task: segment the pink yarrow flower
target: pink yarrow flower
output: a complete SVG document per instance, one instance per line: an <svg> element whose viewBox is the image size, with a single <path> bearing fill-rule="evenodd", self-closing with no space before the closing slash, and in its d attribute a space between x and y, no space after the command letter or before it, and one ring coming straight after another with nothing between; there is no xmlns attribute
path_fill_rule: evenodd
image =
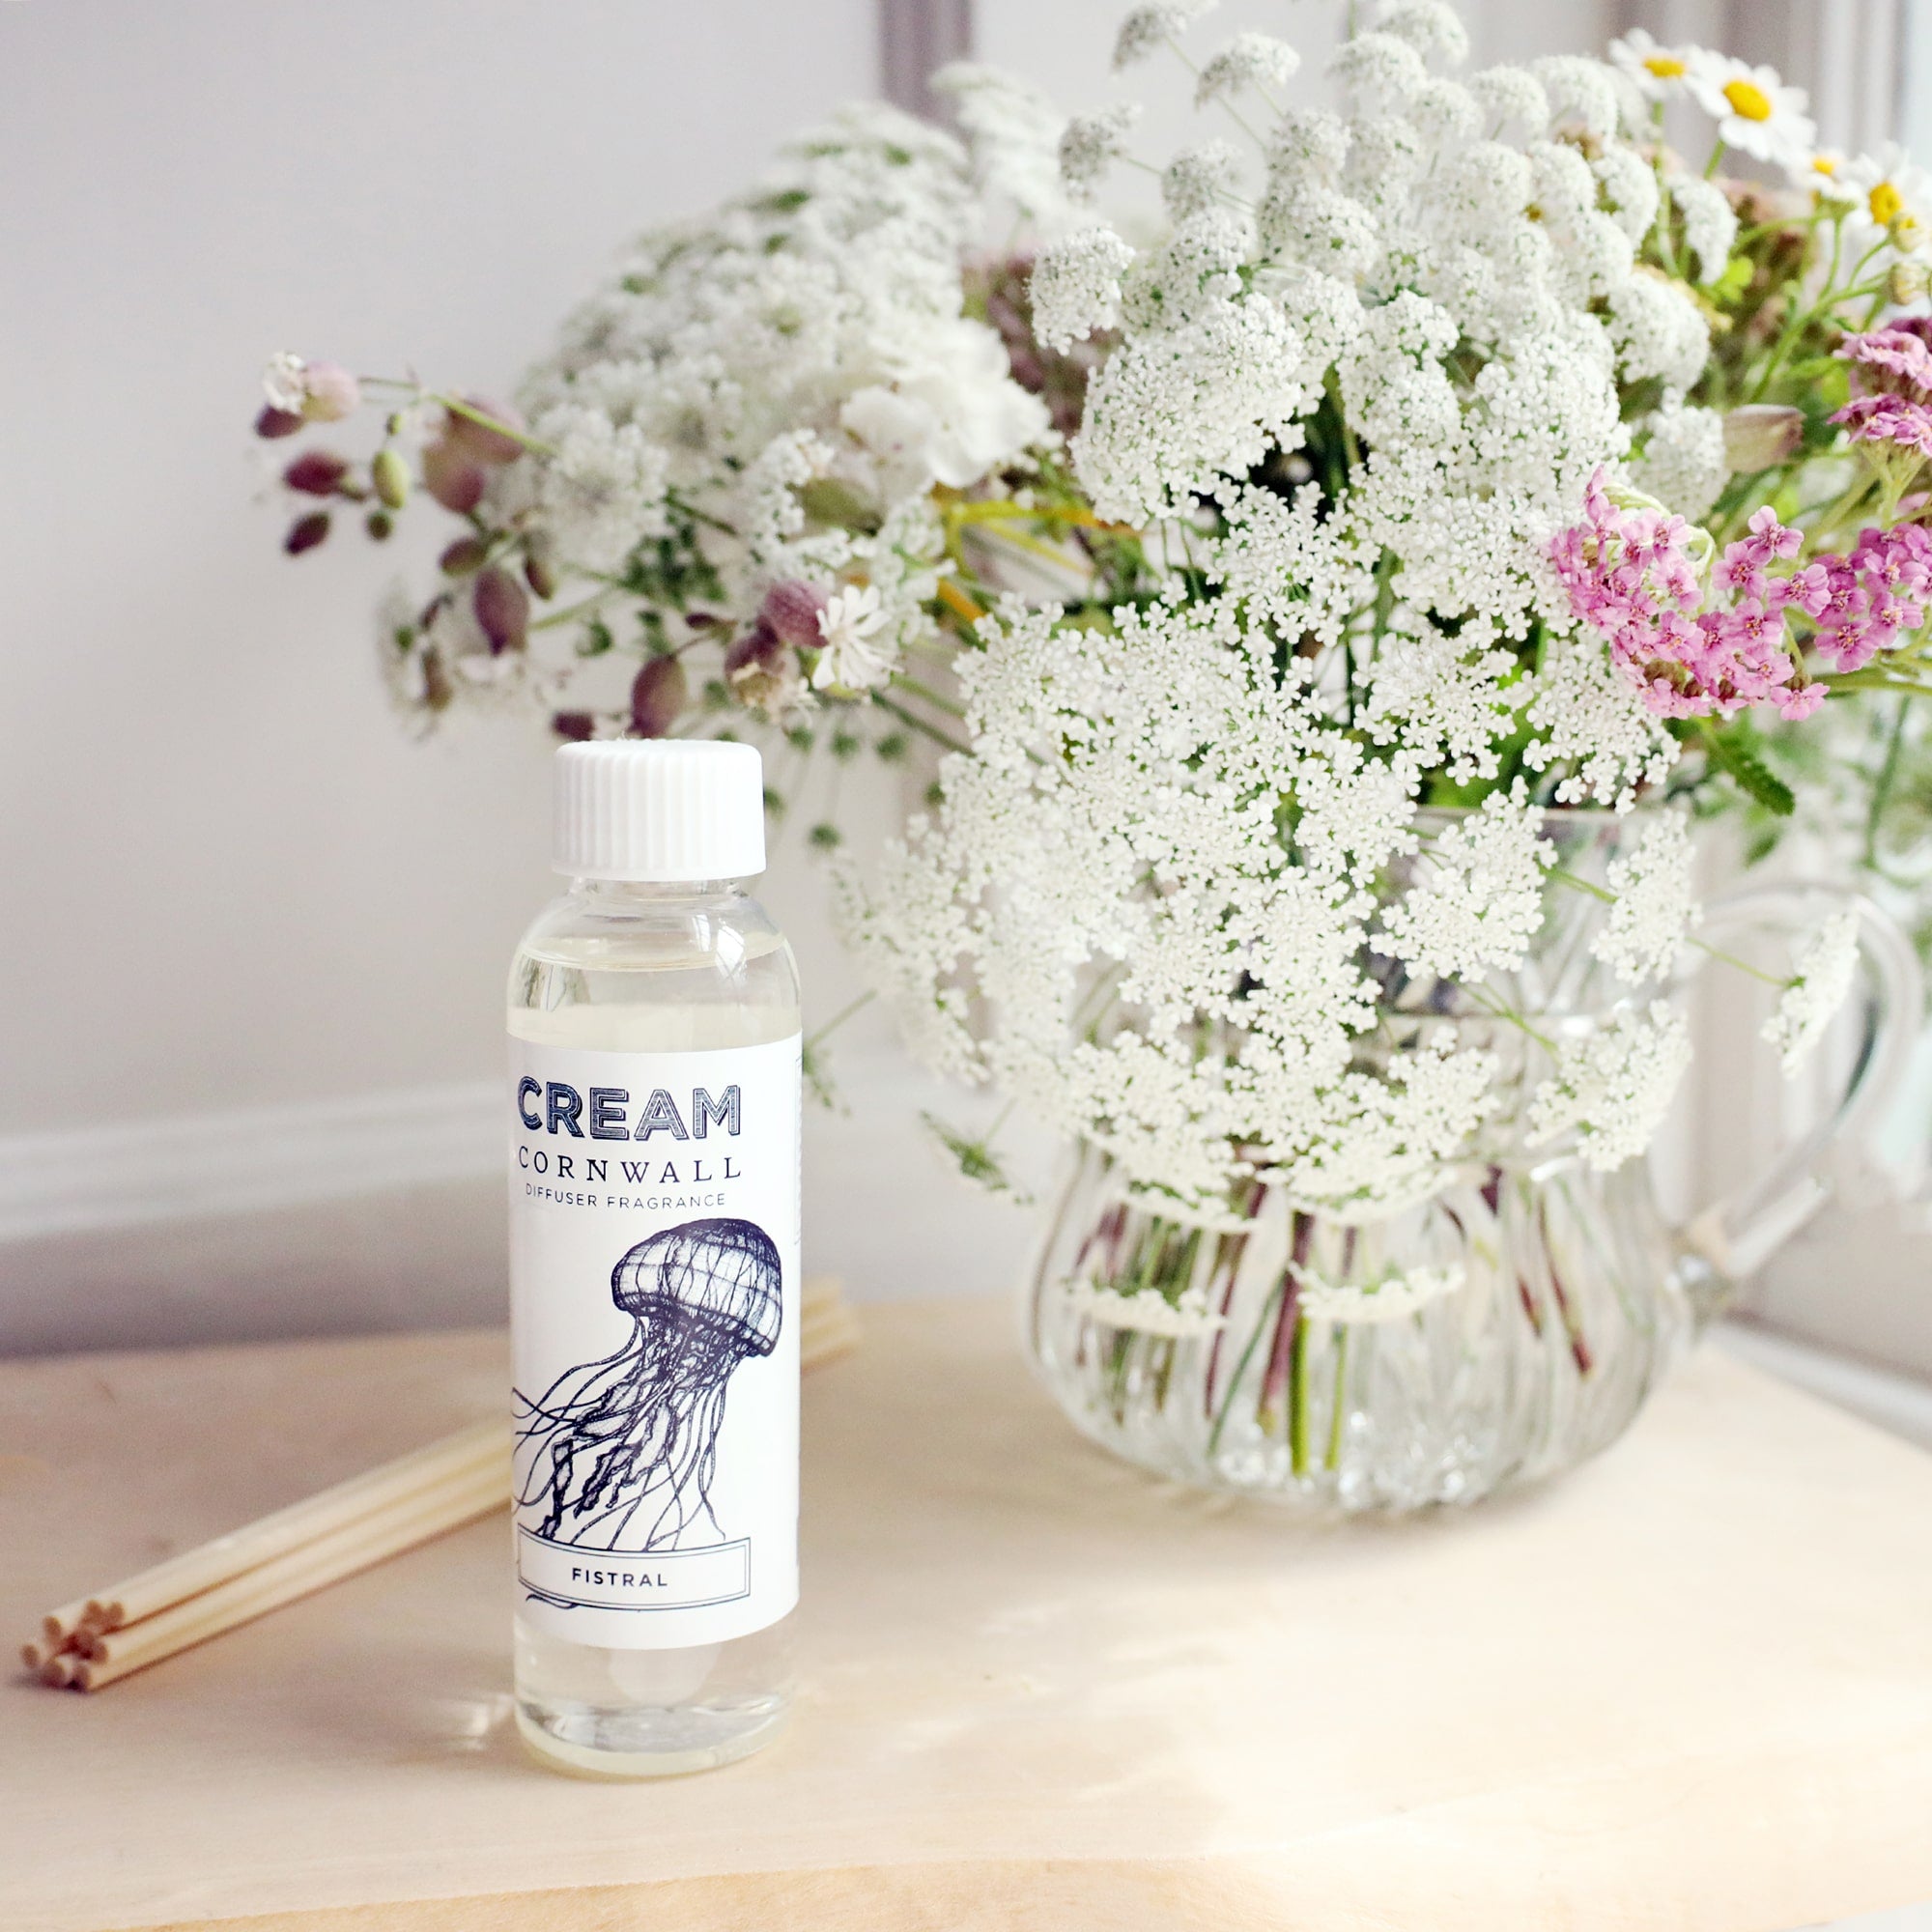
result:
<svg viewBox="0 0 1932 1932"><path fill-rule="evenodd" d="M1851 440L1867 443L1889 443L1915 451L1921 456L1932 456L1932 405L1909 396L1888 392L1855 397L1830 417L1831 422L1846 425Z"/></svg>
<svg viewBox="0 0 1932 1932"><path fill-rule="evenodd" d="M1728 546L1712 570L1712 589L1729 602L1709 604L1685 520L1649 506L1620 507L1611 499L1601 469L1586 490L1583 522L1560 533L1549 551L1576 615L1606 638L1614 662L1655 715L1669 718L1732 715L1748 705L1775 704L1787 719L1810 716L1827 694L1823 683L1804 682L1802 658L1788 632L1785 611L1793 604L1810 617L1843 600L1847 619L1872 620L1865 572L1841 558L1850 586L1826 564L1796 573L1787 569L1803 549L1802 531L1783 526L1769 505L1752 515L1747 536Z"/></svg>
<svg viewBox="0 0 1932 1932"><path fill-rule="evenodd" d="M1855 394L1865 396L1889 392L1922 402L1932 401L1932 317L1906 319L1877 329L1846 336L1833 355L1853 364L1852 376Z"/></svg>

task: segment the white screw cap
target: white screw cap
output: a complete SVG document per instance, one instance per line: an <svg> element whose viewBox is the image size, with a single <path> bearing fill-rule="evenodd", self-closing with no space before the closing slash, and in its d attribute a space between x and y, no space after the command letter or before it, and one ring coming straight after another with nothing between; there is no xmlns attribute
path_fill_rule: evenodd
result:
<svg viewBox="0 0 1932 1932"><path fill-rule="evenodd" d="M574 877L665 883L750 877L765 869L762 759L754 746L716 741L615 740L568 744L557 751L554 764L554 869Z"/></svg>

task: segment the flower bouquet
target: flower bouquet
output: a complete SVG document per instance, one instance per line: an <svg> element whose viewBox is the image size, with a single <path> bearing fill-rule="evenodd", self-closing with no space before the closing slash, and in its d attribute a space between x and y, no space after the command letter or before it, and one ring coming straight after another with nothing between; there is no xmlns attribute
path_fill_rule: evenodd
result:
<svg viewBox="0 0 1932 1932"><path fill-rule="evenodd" d="M1610 54L1466 72L1463 28L1441 0L1392 0L1339 46L1328 106L1293 105L1295 50L1260 33L1190 55L1197 4L1131 12L1116 62L1185 61L1216 133L1160 161L1134 155L1129 105L1065 119L1027 87L978 68L950 71L960 139L874 109L848 115L715 219L646 240L508 407L403 384L374 457L298 456L290 487L363 508L376 535L417 488L462 518L435 593L384 626L390 676L417 714L525 693L562 733L779 730L800 758L944 748L928 802L871 871L837 871L852 946L923 1059L1043 1117L1076 1151L1031 1287L1034 1351L1069 1413L1121 1453L1189 1480L1353 1506L1465 1499L1592 1452L1620 1432L1722 1288L1820 1198L1817 1136L1752 1192L1675 1229L1657 1208L1643 1160L1690 1054L1676 991L1738 931L1772 926L1788 944L1770 1040L1796 1066L1852 986L1862 944L1887 1010L1839 1126L1863 1118L1918 1002L1911 952L1871 908L1842 891L1753 889L1703 908L1692 886L1696 822L1720 810L1884 818L1932 677L1922 627L1932 599L1932 322L1917 313L1932 188L1900 158L1821 155L1800 95L1767 70L1633 35ZM338 369L276 365L264 434L334 414L355 384ZM1108 220L1103 197L1128 165L1158 179L1159 218ZM1665 107L1681 101L1709 120L1709 163L1690 165L1665 140ZM968 1170L1000 1185L997 1151L957 1138ZM288 547L311 547L329 510L307 507Z"/></svg>

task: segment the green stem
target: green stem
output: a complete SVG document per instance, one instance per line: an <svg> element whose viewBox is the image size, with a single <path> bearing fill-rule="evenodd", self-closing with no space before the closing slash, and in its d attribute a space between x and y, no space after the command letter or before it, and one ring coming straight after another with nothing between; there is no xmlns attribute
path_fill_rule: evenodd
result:
<svg viewBox="0 0 1932 1932"><path fill-rule="evenodd" d="M1324 1471L1333 1472L1340 1467L1347 1410L1347 1372L1349 1344L1350 1331L1347 1323L1336 1326L1334 1347L1335 1360L1330 1422L1323 1461Z"/></svg>
<svg viewBox="0 0 1932 1932"><path fill-rule="evenodd" d="M1284 1274L1260 1312L1255 1325L1231 1377L1226 1397L1208 1436L1206 1453L1210 1463L1214 1456L1238 1392L1274 1310L1277 1299L1287 1292L1287 1278Z"/></svg>
<svg viewBox="0 0 1932 1932"><path fill-rule="evenodd" d="M902 723L949 750L963 755L970 755L970 747L923 719L906 707L896 702L875 688L870 695L871 700Z"/></svg>
<svg viewBox="0 0 1932 1932"><path fill-rule="evenodd" d="M890 680L894 686L908 691L954 718L963 719L967 716L966 708L920 680L896 669Z"/></svg>
<svg viewBox="0 0 1932 1932"><path fill-rule="evenodd" d="M1310 1464L1311 1402L1308 1338L1310 1324L1298 1307L1290 1347L1290 1428L1291 1466L1297 1476L1306 1474Z"/></svg>
<svg viewBox="0 0 1932 1932"><path fill-rule="evenodd" d="M804 1049L808 1051L816 1047L847 1020L874 1000L876 994L868 989L851 1001L828 1021L813 1032L804 1040Z"/></svg>
<svg viewBox="0 0 1932 1932"><path fill-rule="evenodd" d="M1885 759L1873 789L1867 814L1863 847L1863 862L1868 868L1876 869L1878 859L1878 840L1882 817L1894 784L1903 750L1903 743L1911 700L1909 696L1901 696L1889 737Z"/></svg>
<svg viewBox="0 0 1932 1932"><path fill-rule="evenodd" d="M1553 1055L1557 1050L1555 1043L1487 988L1472 981L1463 981L1463 990L1492 1012L1517 1028L1543 1046Z"/></svg>

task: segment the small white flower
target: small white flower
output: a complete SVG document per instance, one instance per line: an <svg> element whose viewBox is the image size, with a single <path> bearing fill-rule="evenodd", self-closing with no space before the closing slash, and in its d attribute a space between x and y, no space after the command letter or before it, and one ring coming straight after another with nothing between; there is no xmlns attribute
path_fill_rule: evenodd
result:
<svg viewBox="0 0 1932 1932"><path fill-rule="evenodd" d="M1073 1312L1108 1328L1170 1338L1192 1338L1211 1335L1226 1325L1226 1317L1210 1307L1203 1291L1189 1289L1170 1303L1156 1289L1124 1293L1110 1284L1092 1279L1065 1284L1064 1293L1067 1306Z"/></svg>
<svg viewBox="0 0 1932 1932"><path fill-rule="evenodd" d="M1643 439L1643 450L1631 464L1632 478L1639 490L1694 523L1700 520L1718 498L1731 472L1723 417L1717 412L1674 401L1649 413L1635 426Z"/></svg>
<svg viewBox="0 0 1932 1932"><path fill-rule="evenodd" d="M1710 50L1699 49L1690 63L1686 81L1696 102L1718 123L1717 134L1722 143L1778 167L1815 151L1817 128L1805 110L1807 98L1804 90L1786 85L1773 68L1747 63Z"/></svg>
<svg viewBox="0 0 1932 1932"><path fill-rule="evenodd" d="M1170 162L1162 181L1163 199L1171 216L1179 223L1204 213L1232 197L1236 186L1238 158L1229 143L1216 139L1180 151Z"/></svg>
<svg viewBox="0 0 1932 1932"><path fill-rule="evenodd" d="M1794 977L1781 997L1776 1010L1761 1030L1763 1038L1777 1047L1786 1077L1794 1076L1840 1009L1854 982L1859 957L1859 915L1850 910L1831 916L1813 934L1795 962Z"/></svg>
<svg viewBox="0 0 1932 1932"><path fill-rule="evenodd" d="M1135 261L1135 250L1110 228L1088 226L1047 246L1036 261L1029 286L1035 334L1045 347L1065 352L1074 340L1116 326L1120 320L1121 277Z"/></svg>
<svg viewBox="0 0 1932 1932"><path fill-rule="evenodd" d="M1121 102L1107 108L1071 117L1060 140L1059 158L1062 177L1067 192L1077 200L1089 200L1103 181L1112 162L1125 154L1127 137L1140 116L1139 102Z"/></svg>
<svg viewBox="0 0 1932 1932"><path fill-rule="evenodd" d="M1386 912L1382 932L1371 938L1377 951L1402 959L1409 967L1446 979L1479 979L1492 968L1520 969L1543 919L1543 872L1554 859L1553 847L1540 837L1544 812L1524 802L1520 784L1514 793L1494 792L1480 808L1439 833L1419 867L1420 882Z"/></svg>
<svg viewBox="0 0 1932 1932"><path fill-rule="evenodd" d="M284 413L299 414L306 398L305 373L307 365L302 357L290 352L281 352L270 357L263 372L263 390L270 407Z"/></svg>
<svg viewBox="0 0 1932 1932"><path fill-rule="evenodd" d="M1688 1029L1682 1015L1664 1001L1653 1001L1646 1010L1622 1009L1608 1023L1559 1041L1555 1071L1538 1087L1531 1099L1527 1122L1531 1146L1545 1146L1574 1131L1583 1163L1595 1171L1611 1171L1646 1149L1669 1106L1690 1059Z"/></svg>
<svg viewBox="0 0 1932 1932"><path fill-rule="evenodd" d="M1388 0L1378 22L1378 29L1406 41L1426 58L1447 67L1459 66L1469 57L1468 34L1457 10L1445 0Z"/></svg>
<svg viewBox="0 0 1932 1932"><path fill-rule="evenodd" d="M873 585L848 586L834 594L818 616L823 644L811 672L812 689L860 693L884 683L891 673L894 658L878 639L888 620L879 590Z"/></svg>
<svg viewBox="0 0 1932 1932"><path fill-rule="evenodd" d="M1233 97L1249 88L1263 92L1283 87L1299 68L1300 56L1291 44L1265 33L1251 31L1236 35L1206 63L1201 71L1195 97L1197 107L1205 106L1217 98Z"/></svg>
<svg viewBox="0 0 1932 1932"><path fill-rule="evenodd" d="M1657 42L1647 31L1637 28L1609 43L1611 61L1650 101L1663 101L1686 90L1692 63L1702 57L1702 49L1689 45L1665 45Z"/></svg>
<svg viewBox="0 0 1932 1932"><path fill-rule="evenodd" d="M969 487L1044 434L1049 420L1044 405L1010 380L1006 353L997 334L977 321L957 317L928 322L917 337L886 355L892 383L869 384L854 393L840 408L839 424L890 468L893 495L917 496L936 482L954 488Z"/></svg>
<svg viewBox="0 0 1932 1932"><path fill-rule="evenodd" d="M1117 36L1112 64L1117 72L1139 62L1160 46L1179 37L1194 20L1211 10L1216 0L1159 0L1134 8L1123 19Z"/></svg>
<svg viewBox="0 0 1932 1932"><path fill-rule="evenodd" d="M1721 187L1700 177L1677 173L1670 176L1666 184L1671 199L1683 217L1686 244L1697 260L1697 280L1705 284L1715 280L1727 264L1738 227L1737 216Z"/></svg>
<svg viewBox="0 0 1932 1932"><path fill-rule="evenodd" d="M1462 1290L1466 1274L1461 1264L1452 1264L1439 1269L1424 1266L1387 1273L1366 1283L1332 1284L1306 1267L1294 1267L1299 1314L1305 1319L1355 1325L1389 1323L1407 1319L1429 1304Z"/></svg>
<svg viewBox="0 0 1932 1932"><path fill-rule="evenodd" d="M666 495L669 480L669 457L634 423L616 424L599 409L567 402L543 413L533 426L536 436L555 450L554 458L541 469L537 485L538 502L556 551L586 570L614 570L640 541L668 531Z"/></svg>
<svg viewBox="0 0 1932 1932"><path fill-rule="evenodd" d="M1666 977L1679 950L1700 915L1692 885L1694 854L1683 814L1671 810L1652 816L1629 855L1610 862L1605 880L1616 900L1592 941L1591 952L1625 982L1634 984Z"/></svg>

